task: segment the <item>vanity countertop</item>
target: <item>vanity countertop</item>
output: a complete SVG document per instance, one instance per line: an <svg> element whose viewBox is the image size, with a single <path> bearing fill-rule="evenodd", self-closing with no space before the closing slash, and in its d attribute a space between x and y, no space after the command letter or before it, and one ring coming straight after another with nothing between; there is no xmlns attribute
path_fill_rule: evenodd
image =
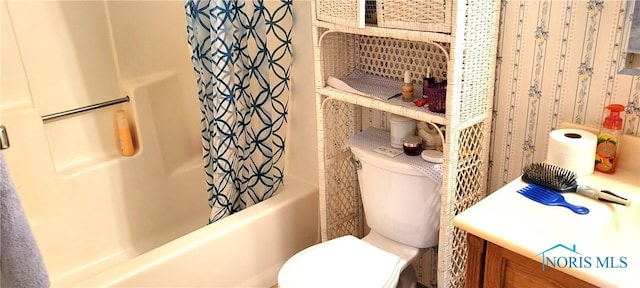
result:
<svg viewBox="0 0 640 288"><path fill-rule="evenodd" d="M519 178L501 188L454 218L454 225L472 234L541 263L542 268L542 252L547 257L565 258L557 262L560 271L601 287L638 287L640 280L640 170L635 167L640 166L640 146L636 149L626 149L633 159L627 159L624 167L619 166L618 171L611 175L598 172L578 178L578 183L589 185L595 188L609 190L632 201L629 207L597 201L574 193L562 193L566 200L570 203L587 207L591 212L582 216L564 207L543 205L528 199L515 191L527 185ZM562 261L576 261L571 263Z"/></svg>

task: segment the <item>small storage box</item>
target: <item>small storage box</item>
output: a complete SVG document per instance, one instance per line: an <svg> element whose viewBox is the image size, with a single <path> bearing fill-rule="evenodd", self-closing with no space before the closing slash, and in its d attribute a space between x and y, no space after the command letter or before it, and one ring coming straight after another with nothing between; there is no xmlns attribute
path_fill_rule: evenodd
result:
<svg viewBox="0 0 640 288"><path fill-rule="evenodd" d="M315 2L317 19L326 22L349 26L358 27L360 19L364 19L366 23L380 27L443 33L451 33L452 13L453 0L365 0L364 7L360 6L361 0L341 0L337 1L327 0L318 0Z"/></svg>
<svg viewBox="0 0 640 288"><path fill-rule="evenodd" d="M452 0L377 0L376 6L377 18L377 25L381 27L434 32L451 33Z"/></svg>

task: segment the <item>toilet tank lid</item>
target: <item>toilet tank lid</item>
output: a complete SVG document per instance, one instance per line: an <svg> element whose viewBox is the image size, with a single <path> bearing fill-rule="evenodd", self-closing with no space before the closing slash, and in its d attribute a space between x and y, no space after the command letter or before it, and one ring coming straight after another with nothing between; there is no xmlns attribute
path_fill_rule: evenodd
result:
<svg viewBox="0 0 640 288"><path fill-rule="evenodd" d="M395 149L390 146L390 133L387 131L370 127L358 134L354 135L348 139L345 145L350 147L356 158L366 158L371 164L382 168L393 169L393 171L401 171L405 174L420 176L426 176L438 184L442 184L442 164L425 162L420 156L409 156L402 153L394 157L390 157L373 151L378 147L386 147L389 149Z"/></svg>
<svg viewBox="0 0 640 288"><path fill-rule="evenodd" d="M351 235L347 235L312 246L296 254L285 263L278 274L278 283L282 288L293 287L395 287L402 268L406 262L396 255L378 248Z"/></svg>
<svg viewBox="0 0 640 288"><path fill-rule="evenodd" d="M405 162L400 159L393 159L397 157L401 157L400 155L393 158L389 157L373 151L356 146L351 146L351 150L354 155L356 159L362 162L372 165L391 171L408 175L421 176L425 176L420 171L412 167L409 163Z"/></svg>

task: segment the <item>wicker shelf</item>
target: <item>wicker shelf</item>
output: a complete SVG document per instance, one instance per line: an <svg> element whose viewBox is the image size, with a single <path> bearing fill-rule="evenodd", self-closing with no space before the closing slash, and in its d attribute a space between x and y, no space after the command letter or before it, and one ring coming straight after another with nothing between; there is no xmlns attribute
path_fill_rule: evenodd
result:
<svg viewBox="0 0 640 288"><path fill-rule="evenodd" d="M434 285L433 276L437 273L438 287L464 287L467 252L466 232L453 227L453 217L477 202L485 196L491 128L496 55L500 1L452 0L368 0L364 3L380 12L381 7L385 9L384 14L376 14L379 26L367 25L363 28L357 28L359 18L367 14L357 6L363 2L351 0L338 1L316 0L312 2L317 117L318 121L318 135L320 219L322 242L347 234L364 237L364 217L361 207L359 184L351 153L344 145L345 141L367 127L387 129L386 112L446 126L446 141L443 146L443 153L439 242L437 250L437 266L433 260L434 252L414 263L420 283ZM333 88L326 83L329 77L344 79L356 69L371 75L402 81L405 71L411 72L412 83L422 83L422 77L429 73L439 81L447 80L446 113L440 114L397 98L389 100L358 95ZM443 21L426 16L427 11L437 13ZM430 5L436 5L438 9L430 9Z"/></svg>
<svg viewBox="0 0 640 288"><path fill-rule="evenodd" d="M358 95L346 92L330 87L325 87L318 90L318 93L329 98L338 100L368 108L375 109L422 121L445 125L447 121L444 113L435 113L430 111L425 107L418 107L413 104L413 102L404 102L399 97L389 100L381 100Z"/></svg>
<svg viewBox="0 0 640 288"><path fill-rule="evenodd" d="M453 41L453 37L449 34L433 32L429 32L380 27L373 25L367 24L365 28L359 28L351 26L321 21L316 21L314 26L318 27L325 28L332 32L338 32L362 35L375 36L381 36L403 40L423 42L431 42L450 43Z"/></svg>

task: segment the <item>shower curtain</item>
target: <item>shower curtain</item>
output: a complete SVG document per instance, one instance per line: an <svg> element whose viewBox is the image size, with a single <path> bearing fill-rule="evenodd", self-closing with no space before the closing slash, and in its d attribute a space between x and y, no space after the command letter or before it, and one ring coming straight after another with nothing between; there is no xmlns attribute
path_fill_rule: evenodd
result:
<svg viewBox="0 0 640 288"><path fill-rule="evenodd" d="M200 98L204 166L211 210L209 221L211 223L273 196L283 182L285 137L288 109L291 50L292 0L270 1L255 0L247 3L243 0L211 0L207 1L185 0L188 40L192 50L192 61L196 75Z"/></svg>

